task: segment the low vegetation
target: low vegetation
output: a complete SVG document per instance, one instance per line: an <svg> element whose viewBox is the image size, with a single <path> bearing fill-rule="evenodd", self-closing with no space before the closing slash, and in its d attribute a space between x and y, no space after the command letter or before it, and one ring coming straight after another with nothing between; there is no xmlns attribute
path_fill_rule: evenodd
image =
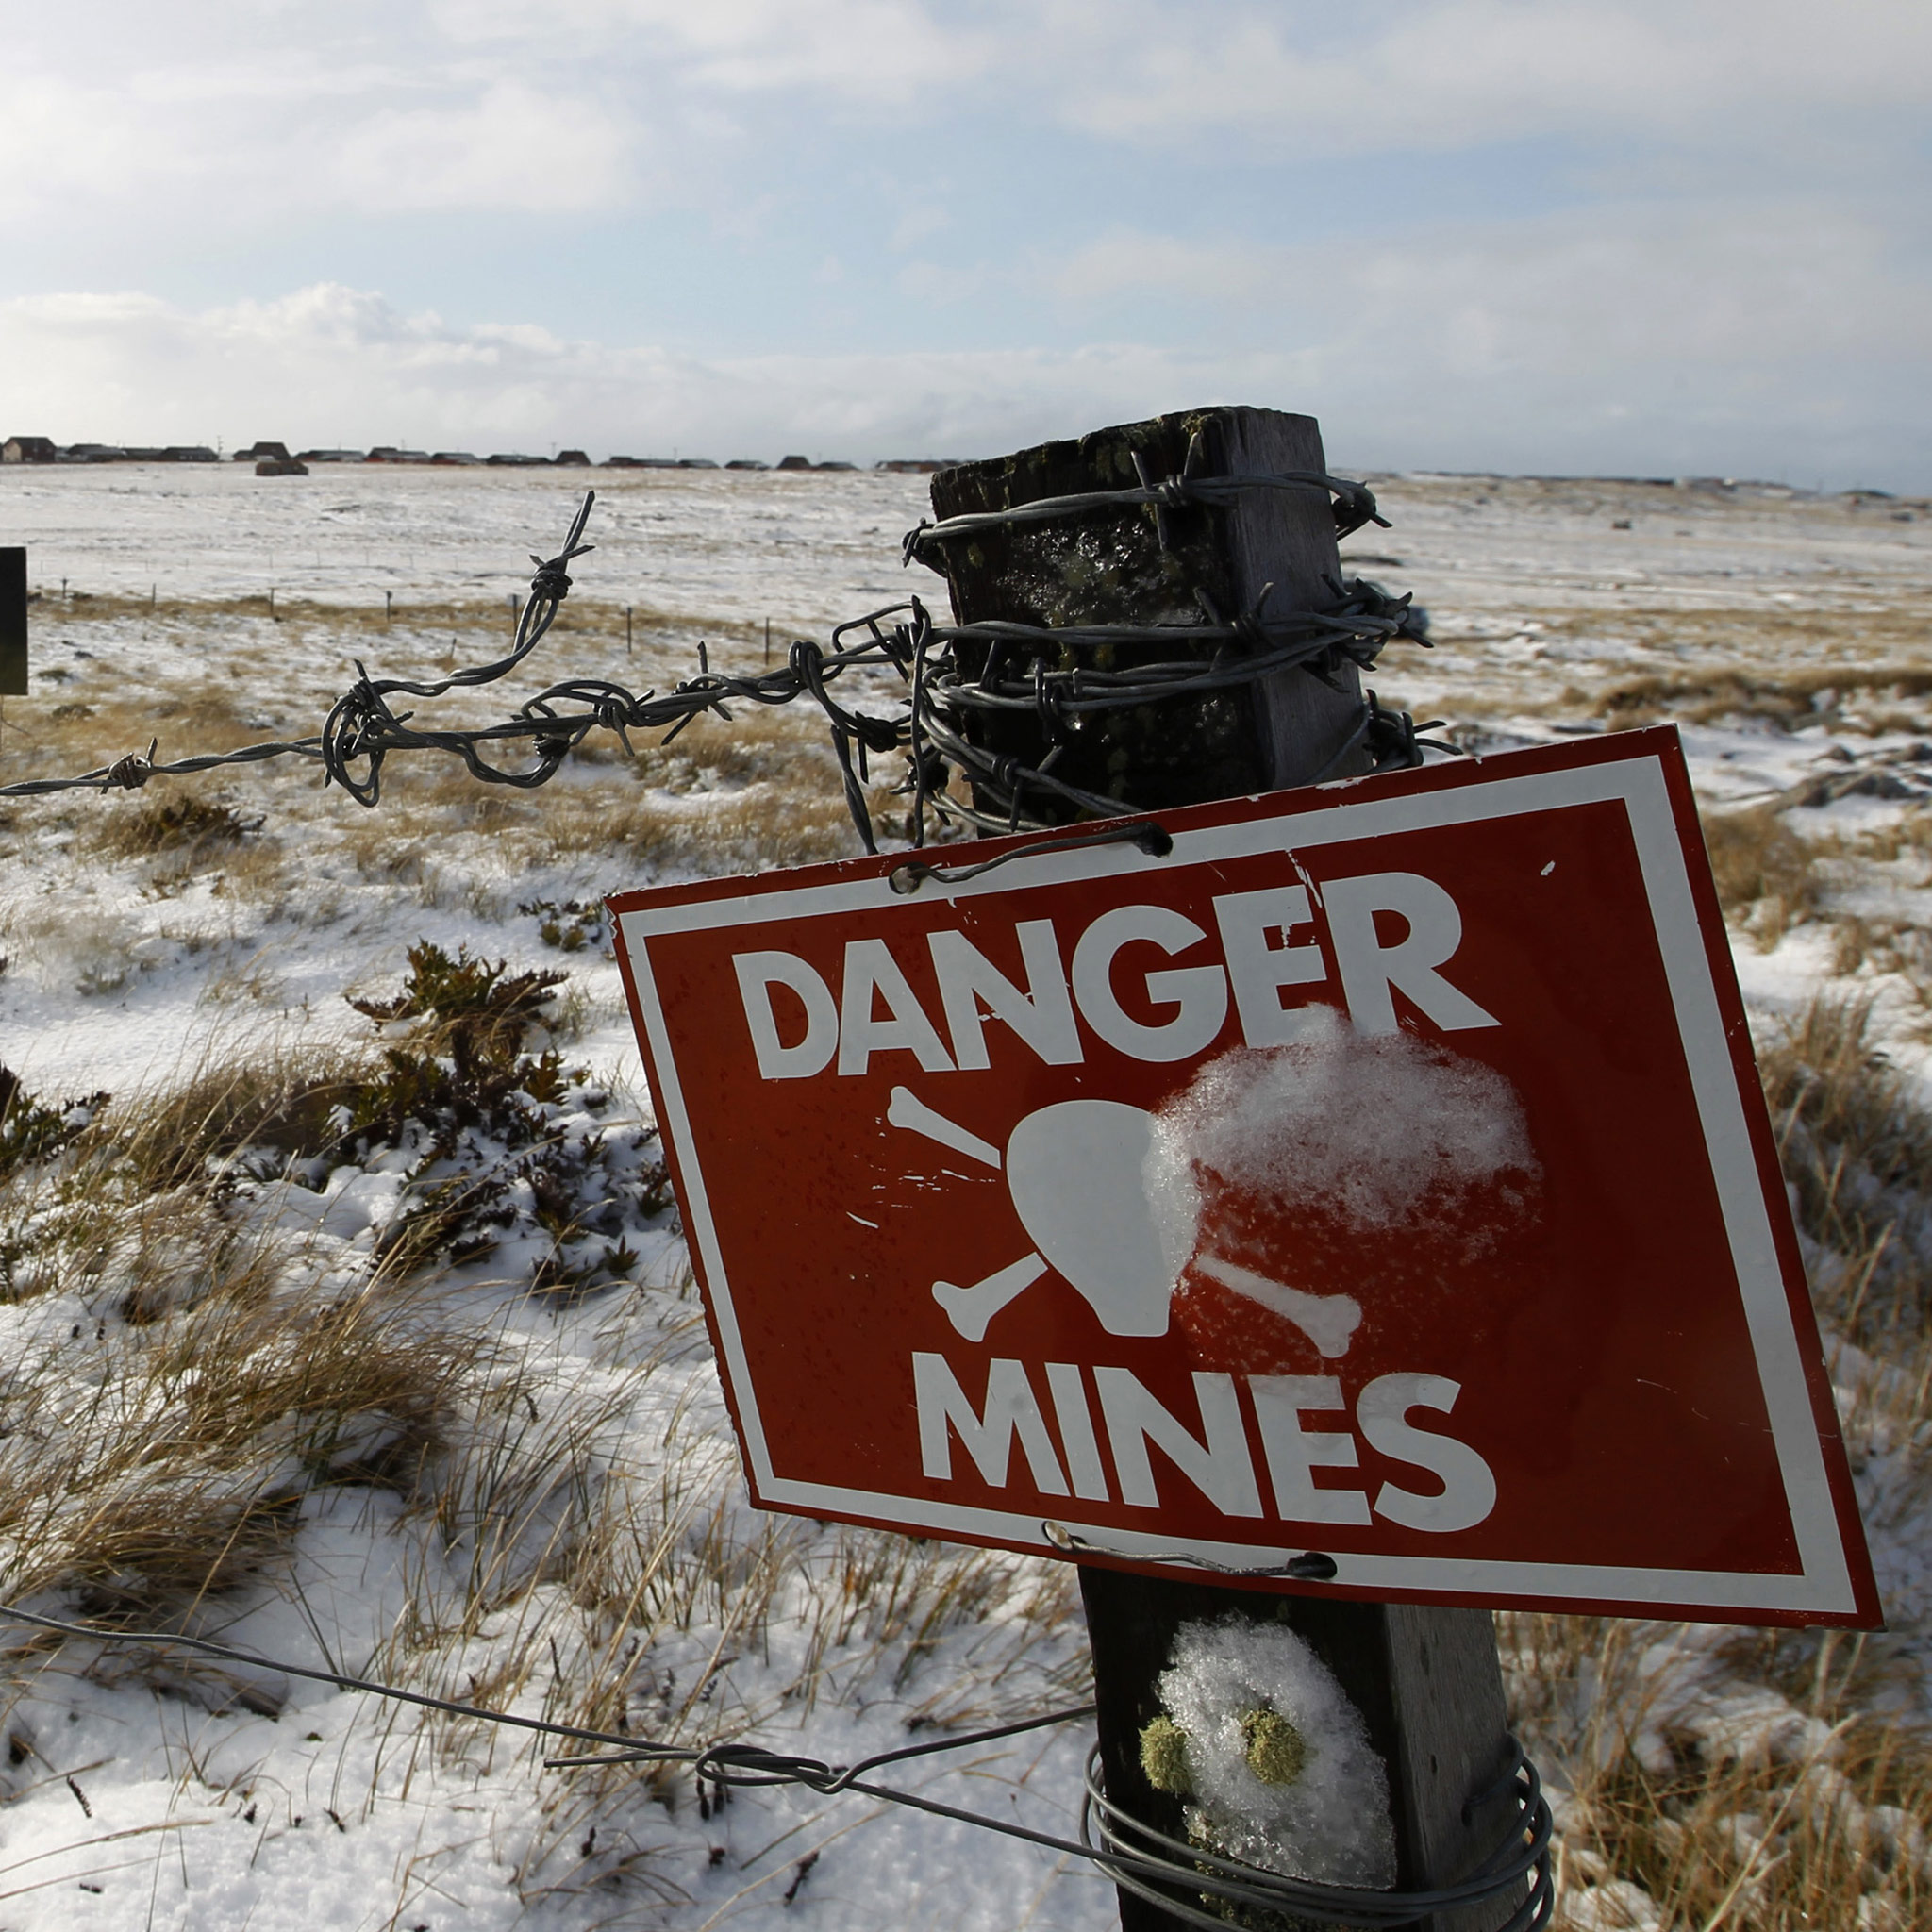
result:
<svg viewBox="0 0 1932 1932"><path fill-rule="evenodd" d="M1714 879L1726 912L1742 920L1761 948L1773 948L1788 930L1816 914L1822 901L1823 884L1814 850L1791 829L1779 804L1768 804L1739 810L1707 812L1702 823Z"/></svg>
<svg viewBox="0 0 1932 1932"><path fill-rule="evenodd" d="M368 1667L398 1681L671 1740L714 1736L891 1692L917 1727L992 1721L1079 1694L1086 1664L1073 1573L1063 1567L758 1514L744 1504L689 1274L662 1262L672 1205L649 1126L566 1056L575 983L468 952L441 925L391 981L355 989L358 1037L328 1050L257 1047L151 1094L32 1094L0 1070L0 1595L135 1625L211 1630L278 1596L299 1602L304 1525L354 1513L401 1550L396 1614ZM233 946L224 997L275 1002L273 949L244 957L217 913L245 891L258 924L411 921L425 906L508 921L578 972L606 952L611 868L724 871L836 857L856 849L824 739L808 715L703 720L668 747L594 740L541 798L476 784L445 760L396 758L376 814L315 791L313 767L261 768L236 805L188 788L20 802L0 809L0 856L53 842L72 855L74 898L8 907L0 949L48 986L122 997L166 947ZM1515 1720L1558 1791L1563 1921L1576 1932L1911 1932L1932 1921L1932 1760L1914 1636L1850 1638L1515 1613L1498 1620ZM1923 886L1932 838L1920 808L1826 836L1800 800L1893 799L1885 772L1846 765L1794 793L1709 812L1706 833L1726 913L1763 950L1817 940L1840 983L1763 1036L1759 1058L1868 1512L1881 1530L1920 1519L1932 1477L1932 1127L1898 1048L1926 1024L1932 968L1922 925L1856 899L1874 872ZM1922 610L1877 603L1854 641L1817 612L1633 610L1617 622L1650 659L1563 662L1524 708L1611 723L1745 720L1769 741L1821 724L1844 736L1927 727ZM253 710L203 642L245 622L235 661L294 626L409 672L469 662L508 640L503 608L337 611L278 603L271 634L265 606L158 608L150 641L208 665L130 698L93 687L8 727L8 777L73 769L162 740L162 755L313 730L333 692L318 675ZM541 1753L451 1719L404 1723L371 1706L368 1805L412 1801L438 1775L478 1784L511 1757L542 1818L513 1861L525 1899L589 1894L620 1922L676 1894L660 1844L709 1802L682 1771L544 1772ZM258 1674L9 1636L8 1738L49 1679L121 1671L209 1711L277 1709L288 1687ZM572 600L566 621L623 658L622 610ZM365 1231L329 1231L345 1183L387 1191ZM142 621L143 599L41 614L48 627ZM1558 649L1593 641L1604 619L1553 612L1538 634ZM93 880L136 879L150 918L86 902ZM1500 654L1492 688L1518 701L1524 671ZM0 1804L35 1772L0 1768Z"/></svg>

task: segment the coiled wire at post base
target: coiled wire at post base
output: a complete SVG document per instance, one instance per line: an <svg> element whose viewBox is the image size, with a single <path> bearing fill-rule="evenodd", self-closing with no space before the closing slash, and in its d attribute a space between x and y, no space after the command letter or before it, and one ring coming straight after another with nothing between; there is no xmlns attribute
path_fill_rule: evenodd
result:
<svg viewBox="0 0 1932 1932"><path fill-rule="evenodd" d="M1434 1914L1466 1909L1506 1896L1527 1878L1530 1887L1498 1932L1542 1932L1554 1912L1555 1890L1549 1857L1555 1824L1535 1767L1513 1739L1516 1759L1506 1779L1519 1806L1507 1838L1470 1876L1456 1884L1416 1891L1377 1890L1286 1876L1191 1845L1136 1819L1104 1793L1097 1744L1088 1757L1079 1833L1090 1857L1118 1886L1189 1924L1213 1932L1227 1932L1232 1915L1203 1908L1207 1902L1373 1932L1410 1925Z"/></svg>

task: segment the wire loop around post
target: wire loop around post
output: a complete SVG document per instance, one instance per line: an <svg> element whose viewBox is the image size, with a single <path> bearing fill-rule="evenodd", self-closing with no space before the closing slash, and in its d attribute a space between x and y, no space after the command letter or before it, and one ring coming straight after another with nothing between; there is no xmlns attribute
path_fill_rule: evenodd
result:
<svg viewBox="0 0 1932 1932"><path fill-rule="evenodd" d="M1505 1777L1517 1809L1494 1853L1462 1882L1423 1892L1374 1891L1290 1877L1174 1839L1134 1819L1107 1797L1100 1782L1098 1746L1088 1756L1078 1841L874 1781L871 1774L888 1765L935 1757L1096 1715L1091 1703L899 1748L844 1766L729 1740L698 1747L658 1741L504 1712L341 1672L285 1661L182 1633L119 1629L0 1604L0 1619L67 1638L138 1647L182 1650L455 1716L603 1747L597 1756L546 1758L550 1768L572 1770L641 1765L684 1765L702 1780L724 1787L803 1786L826 1795L848 1791L986 1829L1093 1863L1116 1883L1208 1932L1226 1932L1227 1916L1209 1916L1191 1901L1211 1899L1288 1917L1376 1931L1507 1895L1527 1880L1529 1888L1501 1932L1541 1932L1555 1903L1549 1854L1554 1825L1535 1768L1512 1739L1515 1759Z"/></svg>

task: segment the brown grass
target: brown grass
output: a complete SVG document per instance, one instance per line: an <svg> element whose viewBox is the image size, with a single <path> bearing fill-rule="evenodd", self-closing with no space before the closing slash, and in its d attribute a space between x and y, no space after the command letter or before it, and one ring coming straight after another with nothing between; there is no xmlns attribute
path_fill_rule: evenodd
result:
<svg viewBox="0 0 1932 1932"><path fill-rule="evenodd" d="M1902 1077L1874 1042L1871 1002L1822 995L1759 1054L1759 1069L1780 1143L1784 1171L1795 1189L1799 1224L1813 1240L1840 1258L1838 1272L1814 1286L1826 1314L1858 1339L1876 1341L1918 1336L1932 1321L1932 1120L1913 1101Z"/></svg>
<svg viewBox="0 0 1932 1932"><path fill-rule="evenodd" d="M1571 1793L1560 1800L1559 1924L1617 1924L1619 1904L1666 1927L1730 1927L1732 1932L1871 1932L1874 1925L1915 1929L1932 1907L1932 1733L1870 1714L1874 1704L1896 1703L1910 1666L1896 1648L1835 1633L1719 1632L1707 1628L1516 1613L1498 1619L1520 1723L1526 1721L1539 1756L1563 1772Z"/></svg>
<svg viewBox="0 0 1932 1932"><path fill-rule="evenodd" d="M117 800L94 822L88 843L107 857L124 858L168 855L176 870L198 872L220 860L261 828L261 816L242 813L232 804L193 791L175 791L116 809Z"/></svg>
<svg viewBox="0 0 1932 1932"><path fill-rule="evenodd" d="M315 1158L334 1146L339 1137L330 1120L334 1108L350 1105L372 1071L365 1057L341 1050L280 1054L271 1052L225 1064L213 1058L183 1087L104 1118L91 1146L82 1151L105 1166L125 1166L125 1184L132 1194L167 1191L195 1182L219 1183L245 1153L271 1157L276 1167Z"/></svg>
<svg viewBox="0 0 1932 1932"><path fill-rule="evenodd" d="M406 1305L373 1291L316 1302L282 1291L291 1256L285 1244L226 1220L202 1191L184 1188L125 1203L90 1195L35 1222L32 1281L16 1280L16 1293L62 1294L94 1312L12 1362L0 1393L0 1592L14 1597L55 1591L90 1615L152 1623L253 1580L286 1544L301 1495L322 1483L376 1483L413 1494L474 1359L473 1350L424 1328Z"/></svg>
<svg viewBox="0 0 1932 1932"><path fill-rule="evenodd" d="M536 793L478 784L455 761L399 758L384 774L384 800L375 810L346 821L338 837L364 877L411 887L431 904L466 890L481 858L491 871L553 865L591 855L621 856L629 868L714 874L843 858L858 850L838 774L821 733L805 718L758 715L726 727L702 720L668 746L641 744L634 759L618 753L616 760L592 759L581 777L561 776ZM472 841L488 838L487 853Z"/></svg>
<svg viewBox="0 0 1932 1932"><path fill-rule="evenodd" d="M1703 831L1720 897L1727 913L1746 920L1757 942L1768 951L1789 929L1816 914L1824 887L1813 848L1791 831L1776 805L1762 805L1740 810L1705 812L1702 817Z"/></svg>
<svg viewBox="0 0 1932 1932"><path fill-rule="evenodd" d="M1648 675L1613 685L1596 695L1593 708L1618 728L1671 718L1703 723L1724 717L1755 718L1787 729L1843 712L1850 699L1877 700L1897 708L1909 699L1932 696L1932 665L1900 663L1888 665L1825 664L1774 673L1734 664L1691 675ZM1918 720L1923 714L1915 709L1903 714Z"/></svg>

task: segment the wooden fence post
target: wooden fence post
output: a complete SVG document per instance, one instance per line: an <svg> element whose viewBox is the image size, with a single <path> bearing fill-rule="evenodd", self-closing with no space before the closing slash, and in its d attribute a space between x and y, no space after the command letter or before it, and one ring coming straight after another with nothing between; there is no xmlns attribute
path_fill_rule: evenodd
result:
<svg viewBox="0 0 1932 1932"><path fill-rule="evenodd" d="M0 547L0 694L26 695L28 691L28 584L25 548L16 546Z"/></svg>
<svg viewBox="0 0 1932 1932"><path fill-rule="evenodd" d="M1515 1807L1506 1790L1478 1805L1513 1764L1491 1619L1486 1610L1392 1605L1208 1585L1087 1563L1080 1574L1093 1655L1105 1781L1109 1797L1150 1824L1182 1836L1180 1801L1149 1786L1141 1765L1139 1734L1158 1709L1155 1685L1182 1623L1231 1615L1289 1625L1312 1645L1355 1703L1389 1771L1401 1890L1457 1881L1497 1846ZM1327 495L1315 490L1243 491L1228 508L1115 507L1050 521L998 526L945 542L941 557L958 621L1001 619L1034 624L1212 622L1254 609L1269 585L1281 609L1323 609L1340 602L1338 545ZM1104 713L1076 731L1059 730L1056 777L1150 810L1351 774L1366 768L1353 741L1362 710L1356 667L1345 663L1324 679L1300 667L1234 690ZM1158 418L937 473L930 489L939 518L1179 475L1192 457L1196 474L1230 475L1324 470L1320 430L1311 417L1226 407ZM1036 767L1047 751L1048 726L1031 713L1003 713L970 729L977 740ZM1509 1901L1423 1922L1434 1932L1489 1932L1510 1916ZM1125 1932L1165 1932L1182 1922L1123 1890Z"/></svg>

